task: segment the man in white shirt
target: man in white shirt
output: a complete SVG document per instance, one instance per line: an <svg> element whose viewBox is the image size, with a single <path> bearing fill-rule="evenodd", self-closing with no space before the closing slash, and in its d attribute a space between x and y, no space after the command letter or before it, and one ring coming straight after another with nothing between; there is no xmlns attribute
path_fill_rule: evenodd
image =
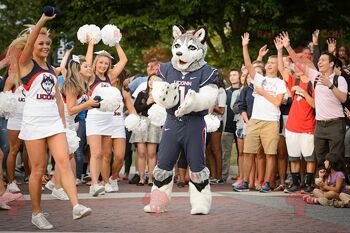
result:
<svg viewBox="0 0 350 233"><path fill-rule="evenodd" d="M253 81L255 96L252 115L250 120L247 125L247 129L244 147L245 158L244 159L243 173L244 175L242 184L238 187L233 187L234 191L249 191L248 183L250 171L256 155L261 145L262 146L266 155L266 168L264 185L261 187L260 192L271 192L270 181L274 174L273 172L276 161L276 157L279 138L279 127L280 111L279 107L283 101L283 97L286 92L286 86L283 80L279 79L277 76L278 67L277 66L277 56L270 56L265 66L266 72L265 77L257 73L252 65L249 55L248 49L249 39L249 34L245 33L242 37L243 54L245 65Z"/></svg>

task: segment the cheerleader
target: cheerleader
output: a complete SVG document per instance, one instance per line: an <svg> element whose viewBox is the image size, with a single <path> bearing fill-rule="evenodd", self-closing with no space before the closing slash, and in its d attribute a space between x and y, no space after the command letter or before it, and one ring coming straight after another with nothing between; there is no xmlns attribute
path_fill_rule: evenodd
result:
<svg viewBox="0 0 350 233"><path fill-rule="evenodd" d="M116 80L111 84L120 90L122 94L123 100L123 104L119 106L119 108L115 110L114 114L114 121L116 126L114 131L112 135L112 140L114 159L112 172L112 176L109 178L109 182L111 186L112 186L114 190L118 191L118 184L119 174L123 166L125 154L126 146L126 135L124 123L124 103L129 114L137 114L132 102L129 92L125 91L123 87L123 83L127 78L127 73L124 69Z"/></svg>
<svg viewBox="0 0 350 233"><path fill-rule="evenodd" d="M8 91L10 90L17 95L16 111L14 116L9 118L7 125L9 144L9 152L7 160L7 170L6 170L8 182L7 189L8 192L20 192L19 188L15 181L15 177L16 156L20 149L22 142L18 137L21 127L23 114L23 110L25 102L25 90L23 86L20 82L15 81L20 81L12 76L7 79L5 84L4 91ZM26 173L28 174L28 169L26 169ZM21 156L23 157L27 155ZM24 167L27 168L27 166Z"/></svg>
<svg viewBox="0 0 350 233"><path fill-rule="evenodd" d="M86 121L86 133L88 140L91 155L90 160L90 164L91 184L89 192L92 196L97 196L106 192L115 192L118 190L109 183L110 165L112 150L112 141L111 137L114 132L120 125L115 124L114 112L103 112L96 109L92 109L88 111ZM116 44L115 48L120 60L112 69L111 66L113 57L108 52L104 51L97 52L93 63L92 63L93 57L94 41L89 38L88 48L86 56L87 63L92 64L94 74L89 83L89 95L92 99L96 97L96 89L110 87L111 85L122 71L127 63L127 58L123 50L119 44ZM98 179L101 172L101 174L105 185L103 186L98 183Z"/></svg>
<svg viewBox="0 0 350 233"><path fill-rule="evenodd" d="M17 38L18 41L26 41L25 46L18 60L19 66L19 76L27 92L26 99L26 103L23 110L23 119L19 138L25 141L26 146L32 170L29 180L29 189L32 205L32 223L40 229L52 229L53 227L41 212L41 180L46 171L47 157L47 149L48 147L56 162L56 169L59 169L62 175L62 184L68 196L73 208L73 219L78 219L91 214L91 209L79 204L77 194L74 177L69 160L67 141L64 128L65 120L62 100L59 92L57 83L56 70L46 62L50 50L51 42L47 30L43 27L46 22L54 18L56 15L48 17L43 14L30 33Z"/></svg>

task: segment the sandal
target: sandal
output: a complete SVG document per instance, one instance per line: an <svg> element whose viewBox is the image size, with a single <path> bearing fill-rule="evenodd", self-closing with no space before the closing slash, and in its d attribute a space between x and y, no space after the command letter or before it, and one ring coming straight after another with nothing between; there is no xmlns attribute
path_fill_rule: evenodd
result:
<svg viewBox="0 0 350 233"><path fill-rule="evenodd" d="M275 188L274 191L284 191L285 187L286 186L281 184Z"/></svg>

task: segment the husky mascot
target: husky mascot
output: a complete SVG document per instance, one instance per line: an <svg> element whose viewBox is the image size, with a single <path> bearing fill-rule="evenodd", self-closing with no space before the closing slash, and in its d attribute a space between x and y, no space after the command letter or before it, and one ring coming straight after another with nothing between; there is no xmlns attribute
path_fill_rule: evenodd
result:
<svg viewBox="0 0 350 233"><path fill-rule="evenodd" d="M205 28L200 28L193 31L186 31L180 26L173 26L173 34L174 40L172 46L172 52L173 56L170 62L160 65L160 69L158 75L162 81L157 81L153 82L152 96L155 102L166 109L167 113L166 121L163 127L163 132L159 147L158 158L157 164L153 172L154 182L150 196L150 203L144 207L144 211L150 213L166 211L166 207L170 200L173 184L174 174L173 170L179 156L180 152L184 153L190 168L190 181L189 186L191 209L191 214L208 214L210 210L212 198L210 189L209 178L209 171L205 164L205 146L206 127L204 116L208 113L208 109L214 106L218 95L218 88L215 83L218 75L218 71L207 64L204 59L207 51L207 47L206 42L207 32Z"/></svg>

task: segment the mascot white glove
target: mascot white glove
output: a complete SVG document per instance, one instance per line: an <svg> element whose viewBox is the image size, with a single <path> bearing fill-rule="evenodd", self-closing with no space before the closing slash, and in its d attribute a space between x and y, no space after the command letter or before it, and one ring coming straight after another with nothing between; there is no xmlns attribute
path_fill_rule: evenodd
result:
<svg viewBox="0 0 350 233"><path fill-rule="evenodd" d="M173 83L171 84L168 83L163 81L154 81L153 83L152 96L156 104L157 104L166 109L172 108L173 107L177 105L179 101L179 92L178 88L179 88L178 84Z"/></svg>
<svg viewBox="0 0 350 233"><path fill-rule="evenodd" d="M165 108L164 108L157 104L153 104L151 108L148 111L148 118L149 118L152 125L159 126L163 126L165 122L167 113L166 112Z"/></svg>
<svg viewBox="0 0 350 233"><path fill-rule="evenodd" d="M178 108L175 112L175 116L180 117L189 113L193 112L197 112L201 111L206 110L214 106L217 99L218 93L218 89L217 85L213 84L210 84L200 88L198 93L192 90L189 90L186 95L184 101Z"/></svg>
<svg viewBox="0 0 350 233"><path fill-rule="evenodd" d="M208 133L213 132L215 132L220 126L220 121L218 117L212 114L207 114L209 115L204 116L204 118L206 125L207 131Z"/></svg>

